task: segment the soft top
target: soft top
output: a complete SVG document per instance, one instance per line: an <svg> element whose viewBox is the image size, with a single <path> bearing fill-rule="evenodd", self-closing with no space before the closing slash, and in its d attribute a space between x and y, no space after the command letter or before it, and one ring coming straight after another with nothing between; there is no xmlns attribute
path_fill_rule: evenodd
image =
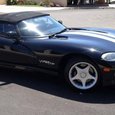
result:
<svg viewBox="0 0 115 115"><path fill-rule="evenodd" d="M4 21L12 23L16 23L26 19L29 19L34 17L45 16L49 15L50 14L45 14L35 11L28 11L24 12L16 12L10 13L0 14L0 21Z"/></svg>

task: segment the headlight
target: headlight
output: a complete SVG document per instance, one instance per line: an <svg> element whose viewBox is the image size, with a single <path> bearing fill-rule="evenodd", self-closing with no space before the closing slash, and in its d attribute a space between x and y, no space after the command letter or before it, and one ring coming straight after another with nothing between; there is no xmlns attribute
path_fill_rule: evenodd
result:
<svg viewBox="0 0 115 115"><path fill-rule="evenodd" d="M101 56L102 59L106 61L115 61L115 52L109 52L111 53L106 53Z"/></svg>

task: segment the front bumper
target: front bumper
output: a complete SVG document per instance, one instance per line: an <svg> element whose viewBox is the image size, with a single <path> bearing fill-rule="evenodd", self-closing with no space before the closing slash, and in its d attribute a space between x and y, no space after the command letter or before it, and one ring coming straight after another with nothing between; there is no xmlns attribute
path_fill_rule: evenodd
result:
<svg viewBox="0 0 115 115"><path fill-rule="evenodd" d="M110 71L106 71L106 73L104 70L105 66L101 67L103 66L100 67L101 73L100 77L102 77L102 82L103 86L114 85L115 85L115 67L109 67L110 69Z"/></svg>

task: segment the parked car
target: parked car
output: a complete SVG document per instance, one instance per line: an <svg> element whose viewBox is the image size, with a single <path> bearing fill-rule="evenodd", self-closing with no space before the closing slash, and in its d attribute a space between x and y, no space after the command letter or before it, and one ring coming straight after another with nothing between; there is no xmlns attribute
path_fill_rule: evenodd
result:
<svg viewBox="0 0 115 115"><path fill-rule="evenodd" d="M8 67L13 69L34 70L56 74L61 74L65 79L68 84L72 87L77 90L86 91L93 89L101 85L109 85L115 83L115 30L111 29L97 28L68 28L54 19L48 14L45 14L33 11L27 12L21 12L2 14L0 16L0 67Z"/></svg>

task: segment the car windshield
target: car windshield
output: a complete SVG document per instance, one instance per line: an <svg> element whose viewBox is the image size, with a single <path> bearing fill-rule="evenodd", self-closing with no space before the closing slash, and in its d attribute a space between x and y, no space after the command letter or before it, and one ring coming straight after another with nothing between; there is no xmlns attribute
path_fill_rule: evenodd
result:
<svg viewBox="0 0 115 115"><path fill-rule="evenodd" d="M53 17L47 16L43 16L41 17L36 17L34 18L21 21L18 25L18 28L21 36L31 36L29 37L34 36L50 36L55 34L61 32L67 28L60 23L52 18Z"/></svg>

